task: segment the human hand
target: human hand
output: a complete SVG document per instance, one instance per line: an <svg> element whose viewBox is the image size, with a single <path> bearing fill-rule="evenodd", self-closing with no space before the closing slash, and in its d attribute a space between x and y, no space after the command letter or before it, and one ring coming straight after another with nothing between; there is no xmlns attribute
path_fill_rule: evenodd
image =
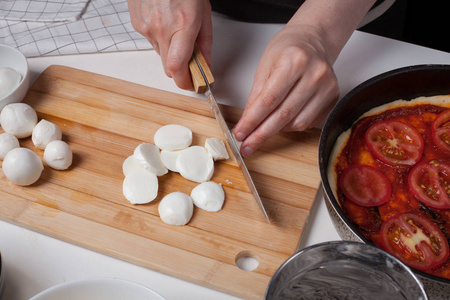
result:
<svg viewBox="0 0 450 300"><path fill-rule="evenodd" d="M271 39L262 57L257 69L253 85L242 117L234 129L237 141L243 142L241 146L241 152L244 157L248 157L266 141L280 131L301 131L312 127L324 118L337 101L339 94L337 79L334 72L323 41L321 32L312 26L294 26L288 23L280 32Z"/></svg>
<svg viewBox="0 0 450 300"><path fill-rule="evenodd" d="M241 152L244 157L248 157L266 141L279 131L300 131L314 126L326 116L338 99L339 93L337 80L332 67L340 52L366 13L376 0L306 0L284 28L271 39L258 66L254 81L243 116L234 129L236 138L241 143Z"/></svg>
<svg viewBox="0 0 450 300"><path fill-rule="evenodd" d="M206 60L209 65L211 64L210 56L212 43L212 33L211 10L210 4L208 0L174 0L170 1L150 0L128 0L128 5L132 24L136 31L140 33L147 38L157 52L161 57L165 73L168 77L173 78L177 86L183 89L193 89L191 77L188 67L188 63L192 55L195 41L197 43Z"/></svg>

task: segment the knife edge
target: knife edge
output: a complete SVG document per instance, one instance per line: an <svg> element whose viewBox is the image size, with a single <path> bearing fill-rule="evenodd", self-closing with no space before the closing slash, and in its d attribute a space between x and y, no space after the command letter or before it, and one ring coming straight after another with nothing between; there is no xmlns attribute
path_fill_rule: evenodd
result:
<svg viewBox="0 0 450 300"><path fill-rule="evenodd" d="M219 107L217 102L212 93L210 85L206 74L200 62L199 57L194 51L191 61L192 60L197 64L197 68L200 72L203 78L203 82L196 78L197 85L194 81L194 78L196 74L191 71L191 74L193 78L194 86L198 85L200 87L204 83L205 87L198 90L204 90L205 95L224 135L229 145L233 155L240 169L249 188L249 189L266 219L269 224L271 223L263 204L261 199L257 191L253 181L245 164L239 150L235 139L233 135L229 129ZM210 70L203 58L204 64L207 70ZM200 56L203 57L197 46L196 47Z"/></svg>

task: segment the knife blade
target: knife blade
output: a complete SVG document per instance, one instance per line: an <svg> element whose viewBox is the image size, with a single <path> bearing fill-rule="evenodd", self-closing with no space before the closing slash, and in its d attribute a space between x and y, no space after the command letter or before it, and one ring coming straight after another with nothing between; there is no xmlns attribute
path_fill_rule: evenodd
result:
<svg viewBox="0 0 450 300"><path fill-rule="evenodd" d="M243 159L233 135L229 129L218 104L211 90L210 82L213 82L213 78L209 68L204 58L197 45L195 45L193 54L189 65L195 89L197 93L204 93L210 106L230 148L249 188L258 206L264 215L270 225L270 221L261 199Z"/></svg>

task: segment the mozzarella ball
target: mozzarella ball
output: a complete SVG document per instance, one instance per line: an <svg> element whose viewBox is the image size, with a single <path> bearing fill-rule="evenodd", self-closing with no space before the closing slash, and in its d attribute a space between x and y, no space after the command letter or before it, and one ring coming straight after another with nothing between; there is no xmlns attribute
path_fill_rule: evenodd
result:
<svg viewBox="0 0 450 300"><path fill-rule="evenodd" d="M20 147L20 145L18 139L13 135L9 133L4 133L0 134L0 159L2 159L3 160L7 153L12 149Z"/></svg>
<svg viewBox="0 0 450 300"><path fill-rule="evenodd" d="M29 105L25 103L13 103L5 106L2 110L0 114L0 123L5 132L11 133L18 138L25 138L31 136L33 130L37 123L38 118L36 113L34 109Z"/></svg>
<svg viewBox="0 0 450 300"><path fill-rule="evenodd" d="M190 220L193 214L193 202L190 196L184 193L180 192L174 192L165 196L161 201L158 207L159 214L162 221L170 225L181 226L187 224Z"/></svg>
<svg viewBox="0 0 450 300"><path fill-rule="evenodd" d="M40 149L44 150L49 142L56 140L61 140L62 136L62 133L59 127L55 124L46 120L42 119L34 128L32 132L32 141L35 146Z"/></svg>
<svg viewBox="0 0 450 300"><path fill-rule="evenodd" d="M194 205L204 210L212 212L216 212L221 210L225 199L225 194L221 184L216 183L212 181L208 181L200 184L195 187L191 192L191 197L193 201Z"/></svg>
<svg viewBox="0 0 450 300"><path fill-rule="evenodd" d="M44 151L43 159L46 164L50 167L57 170L64 170L70 167L72 163L73 155L71 150L68 144L60 140L50 141Z"/></svg>
<svg viewBox="0 0 450 300"><path fill-rule="evenodd" d="M44 168L41 160L38 155L29 149L20 147L10 150L6 155L4 159L2 167L5 175L10 181L18 185L26 186L35 183L39 179Z"/></svg>
<svg viewBox="0 0 450 300"><path fill-rule="evenodd" d="M192 131L186 127L181 125L174 124L170 124L162 127L157 130L154 136L154 141L156 146L162 150L179 150L184 149L190 146L192 142Z"/></svg>
<svg viewBox="0 0 450 300"><path fill-rule="evenodd" d="M8 95L18 87L22 79L22 76L15 70L9 67L0 67L0 99L1 99Z"/></svg>

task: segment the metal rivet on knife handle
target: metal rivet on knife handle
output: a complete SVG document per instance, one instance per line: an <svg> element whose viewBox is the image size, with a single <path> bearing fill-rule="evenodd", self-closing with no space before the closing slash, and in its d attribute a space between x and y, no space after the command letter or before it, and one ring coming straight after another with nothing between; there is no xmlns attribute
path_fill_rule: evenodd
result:
<svg viewBox="0 0 450 300"><path fill-rule="evenodd" d="M212 74L204 57L196 44L195 44L194 48L194 52L189 62L189 67L195 91L198 93L205 93L207 87L205 81L201 72L194 58L196 56L204 71L210 85L211 87L214 80L214 78Z"/></svg>

